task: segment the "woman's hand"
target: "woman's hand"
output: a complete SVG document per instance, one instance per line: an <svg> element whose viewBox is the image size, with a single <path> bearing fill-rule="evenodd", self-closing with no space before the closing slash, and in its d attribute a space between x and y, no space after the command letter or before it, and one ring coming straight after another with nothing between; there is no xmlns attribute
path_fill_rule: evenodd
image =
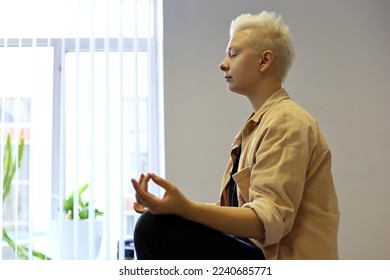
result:
<svg viewBox="0 0 390 280"><path fill-rule="evenodd" d="M146 211L146 207L152 214L173 214L177 215L182 216L191 208L192 202L183 195L178 188L169 182L158 176L152 173L148 173L144 176L142 173L139 180L133 179L131 180L134 188L136 192L136 197L137 201L134 205L134 208L138 213L142 213ZM148 184L150 180L151 180L166 191L161 199L148 192Z"/></svg>
<svg viewBox="0 0 390 280"><path fill-rule="evenodd" d="M136 192L135 197L136 195L136 202L134 202L133 207L136 212L140 214L144 213L145 212L149 210L139 201L141 201L139 196ZM139 179L138 182L139 186L141 184L145 177L145 175L143 174L141 174ZM147 190L147 184L145 190L146 192Z"/></svg>
<svg viewBox="0 0 390 280"><path fill-rule="evenodd" d="M133 179L131 180L136 193L137 203L135 203L135 209L145 211L146 207L152 214L172 214L180 216L186 219L194 221L219 231L238 236L263 240L264 238L264 228L256 213L251 208L233 207L224 207L194 202L186 198L179 190L176 186L152 173L148 173L145 175L141 175L139 180ZM151 180L165 190L163 197L159 198L148 192L148 183Z"/></svg>

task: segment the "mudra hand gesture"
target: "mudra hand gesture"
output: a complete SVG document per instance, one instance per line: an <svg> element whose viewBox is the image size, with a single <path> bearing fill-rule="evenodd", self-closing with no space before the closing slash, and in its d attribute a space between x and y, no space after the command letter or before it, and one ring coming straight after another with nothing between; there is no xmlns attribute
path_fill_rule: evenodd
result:
<svg viewBox="0 0 390 280"><path fill-rule="evenodd" d="M134 177L131 181L136 192L136 201L134 204L134 210L139 213L143 213L148 210L153 214L175 214L181 216L191 207L192 202L183 195L178 188L169 182L160 177L155 174L151 173L141 174L138 182ZM148 190L148 184L150 180L151 180L166 191L161 199L152 194Z"/></svg>

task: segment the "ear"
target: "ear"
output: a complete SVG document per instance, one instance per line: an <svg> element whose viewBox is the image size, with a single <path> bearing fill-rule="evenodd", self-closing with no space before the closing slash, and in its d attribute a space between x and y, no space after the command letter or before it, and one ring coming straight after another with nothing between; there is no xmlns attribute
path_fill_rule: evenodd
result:
<svg viewBox="0 0 390 280"><path fill-rule="evenodd" d="M261 53L261 60L260 64L259 69L260 72L264 72L268 69L269 69L272 64L273 64L274 60L274 55L272 51L270 50L266 50Z"/></svg>

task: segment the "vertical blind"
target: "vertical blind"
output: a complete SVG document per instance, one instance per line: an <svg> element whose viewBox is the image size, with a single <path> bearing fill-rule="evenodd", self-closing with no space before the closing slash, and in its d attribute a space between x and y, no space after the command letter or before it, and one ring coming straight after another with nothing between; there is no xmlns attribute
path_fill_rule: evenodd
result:
<svg viewBox="0 0 390 280"><path fill-rule="evenodd" d="M0 203L0 226L4 229L0 255L0 259L32 259L36 258L67 259L119 259L132 258L127 245L131 244L133 229L137 216L132 210L134 195L130 179L148 170L164 175L162 91L162 51L161 0L96 0L0 1L0 100L1 182L0 191L7 194ZM20 167L16 164L12 182L8 184L10 164L21 157ZM71 210L67 213L63 212L64 201L72 202ZM84 202L87 215L76 206ZM95 217L96 210L103 214ZM157 195L159 190L151 188Z"/></svg>

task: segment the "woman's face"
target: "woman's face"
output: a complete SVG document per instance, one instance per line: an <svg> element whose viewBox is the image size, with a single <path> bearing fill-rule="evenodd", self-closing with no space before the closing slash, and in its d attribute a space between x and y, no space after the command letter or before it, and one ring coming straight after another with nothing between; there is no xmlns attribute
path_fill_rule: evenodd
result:
<svg viewBox="0 0 390 280"><path fill-rule="evenodd" d="M224 73L225 80L229 91L245 95L251 95L255 89L260 79L261 74L260 69L260 65L262 61L261 55L252 48L249 41L250 31L244 30L235 33L230 39L226 52L226 56L220 65L220 68Z"/></svg>

